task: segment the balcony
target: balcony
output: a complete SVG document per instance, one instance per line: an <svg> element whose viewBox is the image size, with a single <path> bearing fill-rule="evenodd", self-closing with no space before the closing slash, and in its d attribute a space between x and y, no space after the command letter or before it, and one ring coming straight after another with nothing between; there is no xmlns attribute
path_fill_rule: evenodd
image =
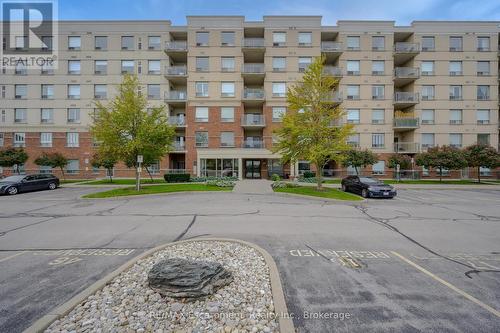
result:
<svg viewBox="0 0 500 333"><path fill-rule="evenodd" d="M186 91L176 90L172 90L168 92L165 92L165 102L166 102L173 105L178 104L182 105L186 102L187 98L187 93Z"/></svg>
<svg viewBox="0 0 500 333"><path fill-rule="evenodd" d="M185 127L186 125L185 116L170 116L168 119L168 123L177 127Z"/></svg>
<svg viewBox="0 0 500 333"><path fill-rule="evenodd" d="M339 104L342 103L343 99L342 97L342 93L338 91L334 91L329 94L330 95L325 96L324 102L327 103L335 104Z"/></svg>
<svg viewBox="0 0 500 333"><path fill-rule="evenodd" d="M265 94L264 89L260 88L245 88L243 91L243 101L244 103L253 104L261 104L264 102L265 98Z"/></svg>
<svg viewBox="0 0 500 333"><path fill-rule="evenodd" d="M260 149L264 148L264 143L262 139L257 139L259 140L253 139L244 139L242 143L242 148L253 149Z"/></svg>
<svg viewBox="0 0 500 333"><path fill-rule="evenodd" d="M394 85L397 87L403 86L408 84L414 81L420 77L420 73L418 68L408 67L396 67L394 71Z"/></svg>
<svg viewBox="0 0 500 333"><path fill-rule="evenodd" d="M395 131L401 131L412 130L418 128L420 123L418 118L394 118L393 127Z"/></svg>
<svg viewBox="0 0 500 333"><path fill-rule="evenodd" d="M184 152L186 150L185 143L186 142L181 142L177 141L173 143L172 148L172 152Z"/></svg>
<svg viewBox="0 0 500 333"><path fill-rule="evenodd" d="M260 128L265 127L265 120L264 115L260 114L244 114L242 118L242 120L241 124L243 127L250 128Z"/></svg>
<svg viewBox="0 0 500 333"><path fill-rule="evenodd" d="M331 76L339 78L343 76L342 70L340 67L332 66L324 66L323 70L323 74L327 76Z"/></svg>
<svg viewBox="0 0 500 333"><path fill-rule="evenodd" d="M420 152L420 144L415 142L397 142L399 143L394 143L394 152L397 153L403 153L407 154L416 153Z"/></svg>
<svg viewBox="0 0 500 333"><path fill-rule="evenodd" d="M419 103L419 95L418 93L408 92L396 92L395 91L394 96L393 104L395 108L404 108L412 106L418 103Z"/></svg>
<svg viewBox="0 0 500 333"><path fill-rule="evenodd" d="M343 50L342 44L343 43L331 41L322 41L321 44L321 51L325 53L342 53L342 48Z"/></svg>
<svg viewBox="0 0 500 333"><path fill-rule="evenodd" d="M260 57L264 54L266 49L265 44L265 39L263 38L244 38L242 42L242 51L245 55L250 56L254 56L258 55Z"/></svg>
<svg viewBox="0 0 500 333"><path fill-rule="evenodd" d="M165 52L172 60L176 61L183 60L187 60L187 57L188 45L186 40L180 40L178 41L167 41L165 44Z"/></svg>
<svg viewBox="0 0 500 333"><path fill-rule="evenodd" d="M263 63L246 63L242 65L242 70L241 72L242 76L247 84L252 85L262 85L265 77L265 67Z"/></svg>
<svg viewBox="0 0 500 333"><path fill-rule="evenodd" d="M186 82L187 74L187 66L185 65L178 65L176 66L166 66L165 68L165 72L164 76L170 81L174 83Z"/></svg>
<svg viewBox="0 0 500 333"><path fill-rule="evenodd" d="M394 46L393 57L394 55L394 61L395 65L403 64L404 63L411 59L420 52L420 44L418 43L400 42L396 42Z"/></svg>

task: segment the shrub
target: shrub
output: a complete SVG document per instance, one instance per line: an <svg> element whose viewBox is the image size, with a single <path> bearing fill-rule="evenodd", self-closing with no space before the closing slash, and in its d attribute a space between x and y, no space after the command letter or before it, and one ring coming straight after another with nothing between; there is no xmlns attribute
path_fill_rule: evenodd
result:
<svg viewBox="0 0 500 333"><path fill-rule="evenodd" d="M219 180L232 181L236 181L239 179L236 177L217 177L212 176L208 177L193 177L189 180L192 182L205 182L211 180Z"/></svg>
<svg viewBox="0 0 500 333"><path fill-rule="evenodd" d="M315 177L315 172L307 171L306 170L303 174L303 177L306 178L311 178Z"/></svg>
<svg viewBox="0 0 500 333"><path fill-rule="evenodd" d="M277 174L272 174L271 179L273 181L280 181L281 179L281 177Z"/></svg>
<svg viewBox="0 0 500 333"><path fill-rule="evenodd" d="M215 179L213 180L207 180L206 183L207 185L221 187L234 187L235 183L233 181L227 180Z"/></svg>
<svg viewBox="0 0 500 333"><path fill-rule="evenodd" d="M272 183L271 186L273 189L280 188L290 188L297 187L299 186L293 183L281 181L276 181Z"/></svg>
<svg viewBox="0 0 500 333"><path fill-rule="evenodd" d="M317 183L317 178L315 177L299 177L299 182L310 183Z"/></svg>
<svg viewBox="0 0 500 333"><path fill-rule="evenodd" d="M180 182L189 182L190 180L190 174L186 173L181 173L177 174L165 174L164 177L165 181L169 183Z"/></svg>

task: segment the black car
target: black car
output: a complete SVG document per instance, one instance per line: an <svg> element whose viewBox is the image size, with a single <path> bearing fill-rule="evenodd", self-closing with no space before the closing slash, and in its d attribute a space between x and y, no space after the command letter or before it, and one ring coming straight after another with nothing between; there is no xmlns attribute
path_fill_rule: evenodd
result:
<svg viewBox="0 0 500 333"><path fill-rule="evenodd" d="M32 175L19 175L11 176L1 179L0 180L0 194L14 195L21 192L26 192L30 191L43 190L47 189L52 190L56 189L59 185L59 179L51 174L34 174Z"/></svg>
<svg viewBox="0 0 500 333"><path fill-rule="evenodd" d="M385 184L381 181L375 178L371 177L348 176L342 180L341 184L342 186L342 190L359 194L365 198L373 197L386 198L392 198L397 195L396 189L390 185Z"/></svg>

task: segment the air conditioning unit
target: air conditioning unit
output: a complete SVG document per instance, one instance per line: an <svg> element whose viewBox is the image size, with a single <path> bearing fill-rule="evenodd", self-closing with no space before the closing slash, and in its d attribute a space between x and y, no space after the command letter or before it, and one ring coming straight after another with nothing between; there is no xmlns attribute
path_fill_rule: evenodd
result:
<svg viewBox="0 0 500 333"><path fill-rule="evenodd" d="M101 50L101 47L99 46L95 46L95 50Z"/></svg>
<svg viewBox="0 0 500 333"><path fill-rule="evenodd" d="M462 120L450 120L450 124L454 125L458 125L462 124Z"/></svg>
<svg viewBox="0 0 500 333"><path fill-rule="evenodd" d="M491 122L488 120L477 120L477 124L486 125L484 124L488 124Z"/></svg>
<svg viewBox="0 0 500 333"><path fill-rule="evenodd" d="M149 46L148 48L149 50L153 50L156 48L153 46Z"/></svg>
<svg viewBox="0 0 500 333"><path fill-rule="evenodd" d="M126 46L122 46L121 49L124 50L128 50L128 47Z"/></svg>

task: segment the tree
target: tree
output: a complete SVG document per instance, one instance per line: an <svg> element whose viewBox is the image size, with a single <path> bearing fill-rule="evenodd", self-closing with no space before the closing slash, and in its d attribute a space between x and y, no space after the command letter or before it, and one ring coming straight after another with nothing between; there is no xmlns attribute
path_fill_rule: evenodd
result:
<svg viewBox="0 0 500 333"><path fill-rule="evenodd" d="M396 154L391 154L388 160L388 167L392 169L398 168L397 167L398 163L400 166L400 170L409 170L412 166L411 157L407 155L394 153Z"/></svg>
<svg viewBox="0 0 500 333"><path fill-rule="evenodd" d="M94 117L94 122L91 128L91 132L99 145L98 152L111 154L127 165L136 169L136 189L140 190L139 172L137 158L140 154L159 161L168 152L175 136L175 130L173 126L169 125L164 106L147 109L147 100L138 91L139 83L137 77L126 75L118 88L118 95L106 106L99 102L95 103L98 111Z"/></svg>
<svg viewBox="0 0 500 333"><path fill-rule="evenodd" d="M486 167L492 169L500 166L500 154L492 147L488 145L480 144L475 144L465 148L464 152L467 163L469 167L476 167L477 169L478 182L481 183L480 172L480 167Z"/></svg>
<svg viewBox="0 0 500 333"><path fill-rule="evenodd" d="M338 80L331 76L324 74L324 57L315 59L305 72L302 78L287 90L287 100L288 108L286 113L283 117L283 126L275 131L279 141L272 151L282 154L282 161L292 163L300 159L307 159L314 165L317 171L317 189L322 190L322 176L324 167L330 160L341 161L344 152L350 147L347 143L348 136L352 134L353 125L347 124L340 126L335 126L342 118L345 113L339 106L334 103L333 92L338 86Z"/></svg>
<svg viewBox="0 0 500 333"><path fill-rule="evenodd" d="M375 164L378 160L378 156L372 152L367 149L361 150L352 149L346 152L346 156L343 162L344 166L349 166L354 167L357 175L359 175L358 168L363 168L369 165Z"/></svg>
<svg viewBox="0 0 500 333"><path fill-rule="evenodd" d="M59 168L61 172L63 179L65 179L65 175L64 170L68 163L68 159L62 154L58 152L53 152L55 153L43 153L42 155L35 159L34 163L37 165L42 166L49 166L52 168Z"/></svg>
<svg viewBox="0 0 500 333"><path fill-rule="evenodd" d="M14 171L20 174L19 166L25 163L28 159L28 154L21 148L7 148L7 149L0 151L0 167L14 167Z"/></svg>
<svg viewBox="0 0 500 333"><path fill-rule="evenodd" d="M465 158L464 153L460 150L454 147L450 146L436 146L438 147L429 148L426 152L417 154L415 160L417 165L422 166L436 168L439 170L440 181L442 181L442 173L443 169L452 170L461 169L467 166L467 162Z"/></svg>
<svg viewBox="0 0 500 333"><path fill-rule="evenodd" d="M117 162L116 158L110 154L105 154L101 152L96 152L92 157L91 161L91 165L96 168L99 168L104 167L111 182L113 181L112 176L113 178L113 169Z"/></svg>

